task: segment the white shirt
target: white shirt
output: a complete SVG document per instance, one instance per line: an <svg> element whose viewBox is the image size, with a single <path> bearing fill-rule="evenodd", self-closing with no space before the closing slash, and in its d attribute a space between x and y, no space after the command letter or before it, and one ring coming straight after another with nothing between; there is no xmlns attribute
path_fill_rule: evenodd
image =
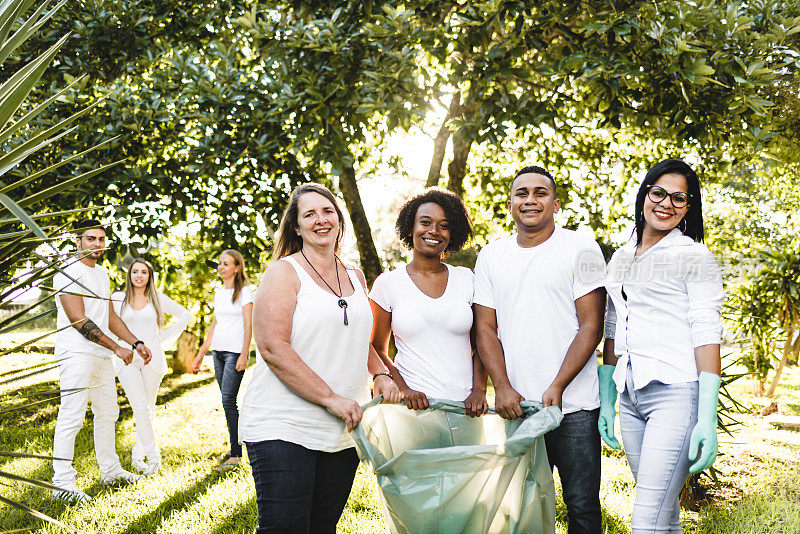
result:
<svg viewBox="0 0 800 534"><path fill-rule="evenodd" d="M163 375L168 371L164 349L172 346L183 331L191 321L192 315L187 309L162 293L158 293L159 302L163 313L174 316L173 324L159 331L155 307L148 301L145 306L138 310L129 305L123 306L125 292L114 292L111 297L116 312L131 332L149 348L152 354L152 358L148 365L154 371ZM115 373L119 373L125 364L120 358L114 358ZM134 352L134 360L142 358L138 352Z"/></svg>
<svg viewBox="0 0 800 534"><path fill-rule="evenodd" d="M347 271L355 292L342 298L348 303L347 309L348 325L344 325L344 313L338 304L339 298L321 288L292 257L281 259L292 265L300 281L300 287L292 320L290 346L298 355L336 394L356 400L361 405L370 399L367 363L372 325L372 313L363 287L353 268ZM355 445L342 420L329 413L325 407L308 401L288 388L270 369L260 354L256 359L253 376L244 395L239 423L239 438L241 442L258 442L268 440L282 440L297 444L312 450L335 452Z"/></svg>
<svg viewBox="0 0 800 534"><path fill-rule="evenodd" d="M714 257L705 245L695 242L676 228L634 260L636 245L635 236L625 245L616 251L609 262L606 286L609 295L604 337L615 340L615 354L619 359L613 376L619 390L624 391L626 370L629 360L632 368L634 388L638 390L654 380L666 384L696 381L698 376L693 349L700 346L721 343L722 324L721 313L724 295L721 272Z"/></svg>
<svg viewBox="0 0 800 534"><path fill-rule="evenodd" d="M85 317L91 320L102 330L104 334L109 335L108 321L109 315L110 281L107 271L100 265L90 267L82 262L73 259L66 265L61 267L64 272L57 273L52 280L55 290L83 295L84 311ZM60 293L56 298L58 331L55 344L55 354L58 358L66 353L77 353L88 354L110 358L113 353L108 349L83 337L79 331L73 327L62 306Z"/></svg>
<svg viewBox="0 0 800 534"><path fill-rule="evenodd" d="M468 397L472 389L472 351L470 343L470 332L473 321L472 307L474 276L469 268L446 265L448 272L448 279L444 293L438 298L430 298L418 288L408 274L406 265L382 274L375 280L369 297L391 315L391 327L395 337L397 352L394 363L403 378L410 388L424 393L429 397L461 401Z"/></svg>
<svg viewBox="0 0 800 534"><path fill-rule="evenodd" d="M492 242L479 252L475 272L475 303L496 310L499 338L502 345L508 377L513 388L528 400L539 400L555 378L580 327L574 301L604 284L605 262L599 247L592 237L556 226L554 233L546 241L535 247L522 248L517 244L517 234ZM566 413L599 408L599 397L596 358L591 357L562 394L562 412Z"/></svg>
<svg viewBox="0 0 800 534"><path fill-rule="evenodd" d="M242 308L246 305L253 302L253 295L249 285L244 285L241 290L239 297L235 303L232 303L233 289L219 288L215 290L214 305L214 315L216 319L216 325L213 333L211 350L241 353L244 347L244 318Z"/></svg>

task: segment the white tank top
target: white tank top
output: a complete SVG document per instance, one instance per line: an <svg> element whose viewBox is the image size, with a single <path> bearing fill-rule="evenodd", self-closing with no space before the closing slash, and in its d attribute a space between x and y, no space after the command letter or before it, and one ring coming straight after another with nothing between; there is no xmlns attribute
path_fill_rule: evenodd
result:
<svg viewBox="0 0 800 534"><path fill-rule="evenodd" d="M365 292L353 268L347 271L355 292L346 298L348 325L344 325L344 314L338 303L339 298L320 287L297 261L290 257L282 258L293 266L301 283L293 316L290 345L303 361L339 395L353 399L362 404L370 399L367 362L372 324L372 314ZM260 355L256 359L254 373L245 393L239 420L239 438L241 442L257 442L269 440L284 440L314 450L333 452L355 446L342 420L329 413L323 406L309 402L292 391L277 378Z"/></svg>

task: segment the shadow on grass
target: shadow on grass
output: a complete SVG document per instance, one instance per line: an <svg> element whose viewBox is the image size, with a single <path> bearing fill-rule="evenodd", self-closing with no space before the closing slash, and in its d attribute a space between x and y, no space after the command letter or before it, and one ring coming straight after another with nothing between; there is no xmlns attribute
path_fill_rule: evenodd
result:
<svg viewBox="0 0 800 534"><path fill-rule="evenodd" d="M209 534L231 534L250 533L255 531L257 524L257 506L254 496L245 502L232 509L225 517L215 522L214 528L206 531Z"/></svg>
<svg viewBox="0 0 800 534"><path fill-rule="evenodd" d="M157 508L139 517L127 525L127 528L120 534L141 534L155 532L158 526L174 512L189 508L194 503L212 486L220 479L220 475L214 472L210 472L202 478L172 494L159 504Z"/></svg>
<svg viewBox="0 0 800 534"><path fill-rule="evenodd" d="M5 407L21 405L33 394L49 390L56 391L49 397L50 401L17 409L0 415L0 427L5 428L26 426L39 427L54 423L60 399L57 390L59 386L57 381L47 381L22 387L4 392L0 398L0 406ZM162 383L157 401L158 405L166 404L197 388L202 387L214 382L214 376L204 377L189 381L182 381L180 377L175 377L168 375ZM118 403L120 407L119 421L126 420L132 417L132 410L122 388L118 385ZM87 421L92 419L91 410L87 414ZM37 397L29 398L38 401L46 397Z"/></svg>
<svg viewBox="0 0 800 534"><path fill-rule="evenodd" d="M182 383L179 377L173 377L173 375L167 375L159 387L159 394L156 401L156 406L164 405L195 389L205 386L215 381L214 376L200 378ZM119 385L118 387L118 401L120 408L120 412L119 421L126 420L133 416L132 410L124 391Z"/></svg>

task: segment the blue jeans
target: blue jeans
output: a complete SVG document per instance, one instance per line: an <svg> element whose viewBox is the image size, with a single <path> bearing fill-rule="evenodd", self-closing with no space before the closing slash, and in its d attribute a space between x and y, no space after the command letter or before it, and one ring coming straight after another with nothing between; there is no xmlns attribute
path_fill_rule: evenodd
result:
<svg viewBox="0 0 800 534"><path fill-rule="evenodd" d="M358 464L358 457L353 447L333 453L311 450L296 444L279 440L246 443L256 490L258 513L257 534L335 534L337 524L348 499Z"/></svg>
<svg viewBox="0 0 800 534"><path fill-rule="evenodd" d="M562 495L567 508L569 534L600 534L602 518L599 495L600 489L600 439L598 427L599 408L594 410L582 410L564 415L561 425L545 435L546 448L551 467L557 467L562 486Z"/></svg>
<svg viewBox="0 0 800 534"><path fill-rule="evenodd" d="M625 390L620 396L619 417L625 453L636 483L636 491L631 521L632 534L672 533L683 533L679 519L680 508L679 499L682 488L688 476L690 464L688 454L691 432L697 421L698 382L667 384L651 382L639 390L634 390L631 370L629 366Z"/></svg>
<svg viewBox="0 0 800 534"><path fill-rule="evenodd" d="M216 379L221 391L222 405L228 428L230 444L230 452L232 457L242 457L242 448L238 439L238 422L239 414L237 406L237 397L244 371L237 371L235 367L240 354L226 351L212 351Z"/></svg>

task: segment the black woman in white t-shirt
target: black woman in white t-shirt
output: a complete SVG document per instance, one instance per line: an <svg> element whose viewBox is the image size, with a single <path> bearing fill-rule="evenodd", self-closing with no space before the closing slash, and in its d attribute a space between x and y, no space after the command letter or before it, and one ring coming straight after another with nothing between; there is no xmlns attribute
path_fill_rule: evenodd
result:
<svg viewBox="0 0 800 534"><path fill-rule="evenodd" d="M473 308L474 276L469 268L449 265L442 262L443 254L460 250L472 235L471 219L461 198L450 191L434 187L427 189L406 202L398 215L396 230L401 240L412 252L412 261L376 278L370 293L370 303L374 317L371 343L389 370L391 377L396 383L408 408L419 410L429 408L429 397L464 402L467 415L478 416L487 413L486 389L487 374L475 349L473 330ZM390 359L388 353L390 334L394 334L397 350L395 360Z"/></svg>
<svg viewBox="0 0 800 534"><path fill-rule="evenodd" d="M222 252L219 259L218 272L224 287L216 289L214 301L214 317L206 338L193 362L193 369L196 373L201 366L205 355L211 348L214 360L215 375L221 391L223 408L229 433L230 450L216 457L218 463L217 470L233 469L240 464L242 451L238 436L238 425L239 413L237 405L237 396L248 361L252 331L253 294L249 287L244 267L244 258L239 251L229 249Z"/></svg>

